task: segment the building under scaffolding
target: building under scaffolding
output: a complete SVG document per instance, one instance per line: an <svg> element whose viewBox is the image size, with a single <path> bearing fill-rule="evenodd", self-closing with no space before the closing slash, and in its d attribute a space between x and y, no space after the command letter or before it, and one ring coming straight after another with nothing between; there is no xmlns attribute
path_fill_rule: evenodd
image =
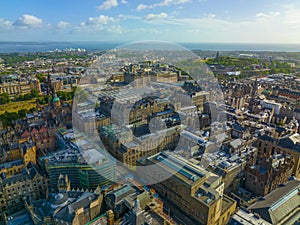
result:
<svg viewBox="0 0 300 225"><path fill-rule="evenodd" d="M95 189L99 186L103 187L111 184L115 179L116 174L115 171L115 162L108 158L103 155L95 149L90 149L82 153L77 150L69 149L54 154L46 158L45 159L45 166L49 176L49 180L50 188L56 190L57 186L58 178L60 174L67 175L71 183L71 188L88 189Z"/></svg>

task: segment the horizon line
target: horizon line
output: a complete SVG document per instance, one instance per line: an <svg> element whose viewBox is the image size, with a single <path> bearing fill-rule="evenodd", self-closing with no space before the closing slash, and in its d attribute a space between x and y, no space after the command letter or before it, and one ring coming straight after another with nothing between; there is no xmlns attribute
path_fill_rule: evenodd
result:
<svg viewBox="0 0 300 225"><path fill-rule="evenodd" d="M108 43L125 43L140 42L149 41L149 40L129 41L105 41L85 40L78 40L74 41L66 40L68 41L49 40L29 41L11 41L0 40L0 43L71 43L88 42L93 43L91 42ZM181 42L172 41L158 40L154 40L152 41L163 42L177 43L190 44L253 44L276 45L300 45L300 41L299 43L292 43L276 42L272 43L268 42L208 42L204 41L198 42L185 42L179 41Z"/></svg>

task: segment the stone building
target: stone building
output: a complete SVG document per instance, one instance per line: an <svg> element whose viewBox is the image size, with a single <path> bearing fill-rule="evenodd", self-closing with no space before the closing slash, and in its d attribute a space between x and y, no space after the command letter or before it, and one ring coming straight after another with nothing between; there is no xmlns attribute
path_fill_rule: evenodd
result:
<svg viewBox="0 0 300 225"><path fill-rule="evenodd" d="M196 106L198 110L202 111L203 113L204 109L204 103L207 101L209 93L204 91L198 91L200 92L196 92L191 94L192 104Z"/></svg>
<svg viewBox="0 0 300 225"><path fill-rule="evenodd" d="M68 180L68 175L64 176L65 175L60 174L58 178L58 182L57 187L59 192L68 191L72 190L71 189L71 183L69 179Z"/></svg>
<svg viewBox="0 0 300 225"><path fill-rule="evenodd" d="M171 225L175 224L173 220L169 216L164 213L163 202L159 198L155 197L155 193L154 190L147 190L134 180L128 179L125 183L117 184L113 185L105 191L105 203L107 208L113 211L115 220L117 224L160 224Z"/></svg>
<svg viewBox="0 0 300 225"><path fill-rule="evenodd" d="M2 93L6 93L10 95L17 95L30 93L32 89L36 89L40 91L40 82L37 80L31 80L29 81L24 81L16 82L18 81L13 82L9 82L1 83L0 86L0 94Z"/></svg>
<svg viewBox="0 0 300 225"><path fill-rule="evenodd" d="M108 210L108 211L92 220L89 222L85 224L87 225L114 225L114 215L112 211L110 210Z"/></svg>
<svg viewBox="0 0 300 225"><path fill-rule="evenodd" d="M255 165L246 167L245 176L245 188L255 194L259 196L264 196L266 195L278 187L279 185L288 181L292 174L294 165L294 158L290 155L275 154L272 156L270 156L261 160Z"/></svg>
<svg viewBox="0 0 300 225"><path fill-rule="evenodd" d="M147 121L149 117L156 113L163 112L171 108L171 104L166 98L162 98L154 97L153 96L160 95L160 93L154 93L159 92L148 87L142 87L144 88L132 89L122 89L119 91L112 90L112 91L101 92L99 95L100 105L100 111L105 114L111 116L112 123L120 125L127 124L134 124ZM171 103L176 104L176 101ZM150 94L151 96L146 96Z"/></svg>
<svg viewBox="0 0 300 225"><path fill-rule="evenodd" d="M31 142L26 142L20 143L14 142L16 143L5 144L2 146L3 156L3 160L4 162L8 162L18 160L23 160L23 162L26 166L29 162L36 163L36 147L35 143Z"/></svg>
<svg viewBox="0 0 300 225"><path fill-rule="evenodd" d="M221 152L217 152L203 155L201 158L202 163L208 164L208 169L220 176L221 176L224 183L224 193L230 193L238 189L241 179L244 175L245 167L248 165L254 165L256 162L257 148L250 146L245 146L243 147L239 147L239 151L231 154L227 154L223 151Z"/></svg>
<svg viewBox="0 0 300 225"><path fill-rule="evenodd" d="M240 125L241 124L236 123L232 125L232 127L231 134L232 138L240 138L245 139L248 135L249 137L249 130L247 130L247 128Z"/></svg>
<svg viewBox="0 0 300 225"><path fill-rule="evenodd" d="M94 192L82 191L69 191L50 194L47 199L40 200L36 201L26 201L25 206L31 217L35 225L43 224L44 225L48 224L59 225L80 225L88 223L99 216L101 211L102 201L103 198L102 195ZM112 225L112 223L105 223L108 225Z"/></svg>
<svg viewBox="0 0 300 225"><path fill-rule="evenodd" d="M95 113L95 109L93 108L89 110L78 110L74 112L73 111L74 119L74 125L78 130L87 134L97 134L99 128L103 126L108 126L110 123L110 117L108 117L103 114Z"/></svg>
<svg viewBox="0 0 300 225"><path fill-rule="evenodd" d="M299 192L300 190L300 181L296 180L292 180L288 182L281 185L276 189L269 194L252 205L248 208L252 213L256 214L256 216L261 218L271 224L288 224L290 219L299 217L299 213L300 205L299 206L300 198ZM297 222L294 223L297 224Z"/></svg>
<svg viewBox="0 0 300 225"><path fill-rule="evenodd" d="M258 160L263 160L261 159L266 158L273 155L274 153L279 152L285 153L290 155L293 156L294 160L293 174L294 176L298 176L300 172L300 136L297 132L293 134L288 134L278 139L268 135L263 135L259 137L257 141L258 155Z"/></svg>
<svg viewBox="0 0 300 225"><path fill-rule="evenodd" d="M42 127L33 127L35 128L25 130L21 135L21 141L34 141L37 151L37 155L43 155L43 152L50 152L55 150L56 148L56 137L55 132L51 129L44 126L40 126Z"/></svg>
<svg viewBox="0 0 300 225"><path fill-rule="evenodd" d="M64 150L53 154L43 158L41 164L44 165L47 172L49 176L50 184L49 186L50 190L57 190L58 181L61 174L65 176L67 175L69 180L71 183L71 188L96 189L99 185L103 186L110 185L115 179L115 163L99 152L100 150L93 149L88 149L84 152L80 152L77 150Z"/></svg>
<svg viewBox="0 0 300 225"><path fill-rule="evenodd" d="M18 160L16 160L9 162L4 163L0 165L0 174L3 178L4 177L8 178L15 175L16 174L20 173L24 167L24 164L22 159Z"/></svg>
<svg viewBox="0 0 300 225"><path fill-rule="evenodd" d="M155 154L163 150L170 149L175 149L178 143L179 139L179 135L182 128L181 125L176 126L148 134L143 135L139 137L134 137L131 130L125 127L109 126L100 128L100 136L103 143L106 148L115 158L129 166L136 166L136 161L144 157L147 157Z"/></svg>
<svg viewBox="0 0 300 225"><path fill-rule="evenodd" d="M36 166L36 165L30 162L22 171L21 173L15 175L8 178L0 178L0 212L2 216L7 213L12 213L23 208L24 202L26 200L35 200L40 199L45 197L48 187L48 180L41 175Z"/></svg>
<svg viewBox="0 0 300 225"><path fill-rule="evenodd" d="M216 225L227 224L230 217L234 212L236 207L236 202L223 194L224 184L221 177L193 163L173 154L165 152L164 151L146 159L147 169L142 173L147 174L143 177L153 183L153 186L161 196L162 200L168 200L175 207L187 217L193 220L197 224L207 224ZM149 170L148 166L154 165L156 166ZM164 180L160 182L155 182L158 178Z"/></svg>

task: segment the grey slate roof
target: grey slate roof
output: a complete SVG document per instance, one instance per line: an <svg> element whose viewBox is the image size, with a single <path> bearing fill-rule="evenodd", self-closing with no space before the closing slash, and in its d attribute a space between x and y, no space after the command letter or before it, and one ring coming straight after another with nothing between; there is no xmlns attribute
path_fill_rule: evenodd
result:
<svg viewBox="0 0 300 225"><path fill-rule="evenodd" d="M22 181L23 180L31 180L39 173L36 166L35 167L34 163L30 162L29 164L28 162L27 168L23 168L22 173L18 174L8 178L6 178L2 180L2 184L3 186L8 185L13 183Z"/></svg>
<svg viewBox="0 0 300 225"><path fill-rule="evenodd" d="M254 204L249 207L249 210L259 214L262 218L272 224L276 224L287 217L293 210L300 207L300 197L299 193L300 189L300 181L296 180L292 180L283 185L280 186L269 194L264 197Z"/></svg>
<svg viewBox="0 0 300 225"><path fill-rule="evenodd" d="M72 223L73 219L74 219L76 210L80 208L88 208L91 203L92 202L98 198L98 195L88 192L87 193L83 193L79 198L70 204L68 204L60 209L54 214L54 218L55 218L68 222Z"/></svg>

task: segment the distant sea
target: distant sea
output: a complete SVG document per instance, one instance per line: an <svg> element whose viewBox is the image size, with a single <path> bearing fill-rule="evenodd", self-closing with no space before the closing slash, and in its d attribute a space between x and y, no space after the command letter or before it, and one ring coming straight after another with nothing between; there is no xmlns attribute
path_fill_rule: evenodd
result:
<svg viewBox="0 0 300 225"><path fill-rule="evenodd" d="M61 50L69 48L79 49L77 48L85 49L89 51L104 50L109 50L119 46L127 43L107 42L0 42L0 53L23 52L43 52L52 51L56 49L60 49ZM232 43L176 43L188 49L192 50L215 51L264 51L287 52L300 52L300 44L262 44Z"/></svg>

